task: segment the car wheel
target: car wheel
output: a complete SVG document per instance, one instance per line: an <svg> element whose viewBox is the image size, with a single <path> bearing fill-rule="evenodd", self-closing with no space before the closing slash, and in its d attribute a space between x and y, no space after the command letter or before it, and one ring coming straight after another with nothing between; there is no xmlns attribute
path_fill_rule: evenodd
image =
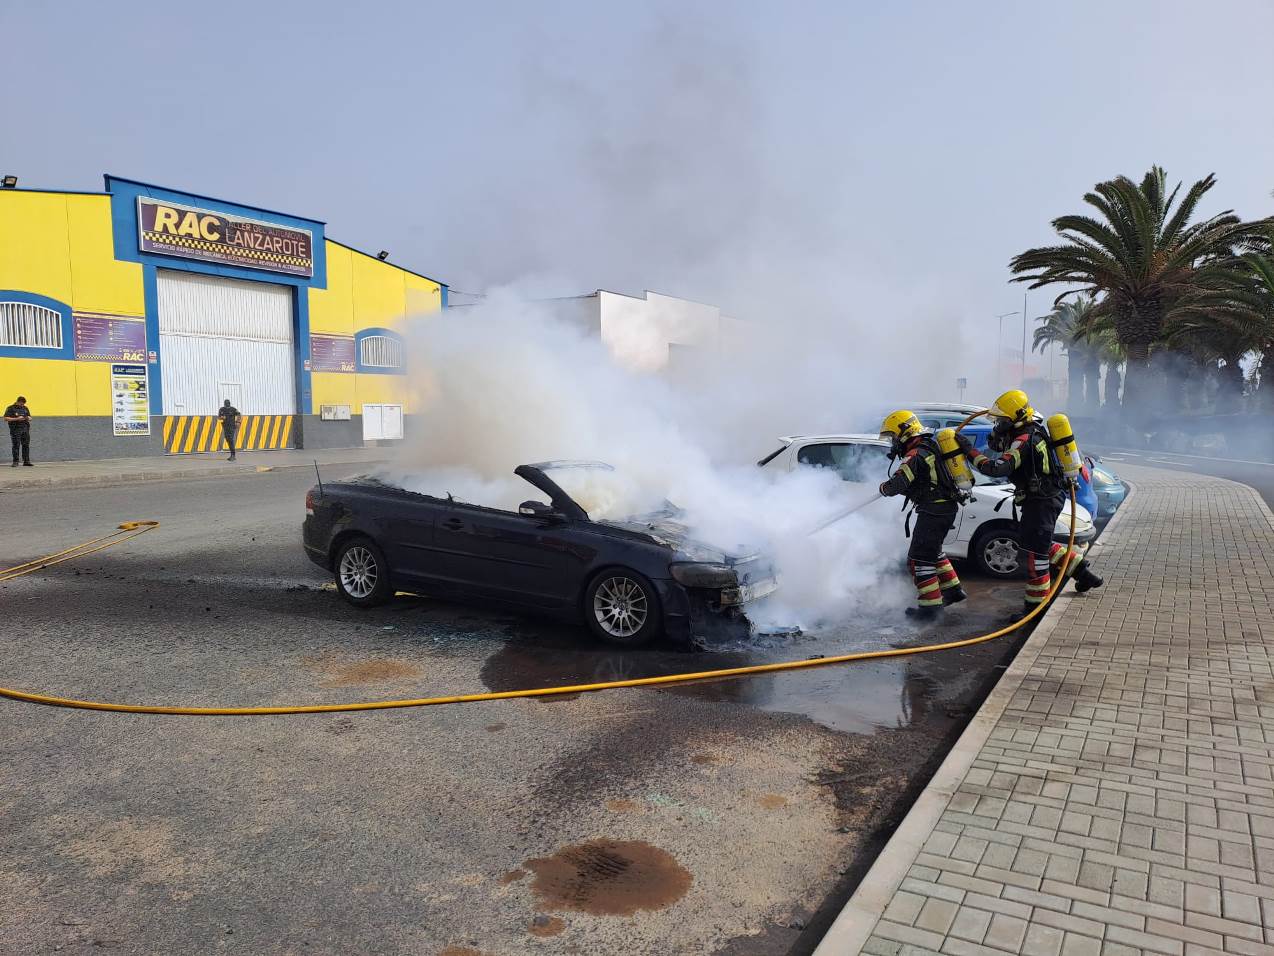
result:
<svg viewBox="0 0 1274 956"><path fill-rule="evenodd" d="M1019 534L1015 529L1004 527L989 530L979 534L970 550L970 554L976 567L983 573L999 579L1010 579L1020 576L1022 568L1019 546Z"/></svg>
<svg viewBox="0 0 1274 956"><path fill-rule="evenodd" d="M610 569L597 575L586 590L583 605L584 617L589 628L599 639L612 644L629 647L639 646L653 641L662 631L662 614L657 593L648 579L634 571L626 569Z"/></svg>
<svg viewBox="0 0 1274 956"><path fill-rule="evenodd" d="M344 541L338 549L333 566L337 591L346 601L357 607L370 607L385 603L393 594L386 560L382 551L370 538L361 536Z"/></svg>

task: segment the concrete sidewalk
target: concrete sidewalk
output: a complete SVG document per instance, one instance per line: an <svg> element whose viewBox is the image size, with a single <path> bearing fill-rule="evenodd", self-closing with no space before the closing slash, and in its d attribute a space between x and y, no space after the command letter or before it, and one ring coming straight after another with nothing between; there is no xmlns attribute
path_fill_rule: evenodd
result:
<svg viewBox="0 0 1274 956"><path fill-rule="evenodd" d="M1109 585L1089 595L1063 598L1036 630L888 844L818 949L817 956L906 956L1022 953L1031 956L1274 954L1274 661L1268 641L1274 638L1274 516L1251 488L1214 478L1120 465L1136 491L1108 529L1092 558Z"/></svg>
<svg viewBox="0 0 1274 956"><path fill-rule="evenodd" d="M61 488L98 486L144 480L162 480L211 477L299 468L313 469L316 459L320 467L353 464L374 464L391 459L393 448L367 448L308 450L298 449L240 452L235 463L228 462L224 453L183 455L177 456L51 462L30 468L0 468L0 492L53 487Z"/></svg>

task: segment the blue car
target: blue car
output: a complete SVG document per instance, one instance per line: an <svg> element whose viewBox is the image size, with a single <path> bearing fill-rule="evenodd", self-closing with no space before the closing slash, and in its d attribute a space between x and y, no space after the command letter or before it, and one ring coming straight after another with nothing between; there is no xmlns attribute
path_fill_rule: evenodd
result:
<svg viewBox="0 0 1274 956"><path fill-rule="evenodd" d="M1085 463L1091 474L1091 481L1097 496L1098 508L1093 512L1095 519L1108 520L1123 502L1127 492L1126 487L1109 466L1096 456L1085 456Z"/></svg>
<svg viewBox="0 0 1274 956"><path fill-rule="evenodd" d="M1082 506L1096 519L1101 516L1109 517L1122 501L1124 491L1122 483L1112 477L1119 490L1119 500L1113 504L1105 514L1099 511L1102 502L1089 466L1092 459L1088 458L1081 470L1076 492L1076 500ZM960 432L971 440L978 449L984 451L988 451L988 440L992 430L990 425L970 424Z"/></svg>

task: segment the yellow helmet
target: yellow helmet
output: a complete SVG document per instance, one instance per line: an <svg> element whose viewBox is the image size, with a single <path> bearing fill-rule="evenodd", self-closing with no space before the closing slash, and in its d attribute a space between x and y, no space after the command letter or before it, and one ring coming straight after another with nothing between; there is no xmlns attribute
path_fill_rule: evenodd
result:
<svg viewBox="0 0 1274 956"><path fill-rule="evenodd" d="M1029 399L1025 392L1019 389L1013 389L1001 394L987 412L991 417L1006 420L1016 424L1029 420L1035 416L1035 412L1029 403Z"/></svg>
<svg viewBox="0 0 1274 956"><path fill-rule="evenodd" d="M887 416L882 423L880 431L880 438L890 440L895 449L903 443L920 434L923 430L921 424L912 411L906 410L897 410Z"/></svg>

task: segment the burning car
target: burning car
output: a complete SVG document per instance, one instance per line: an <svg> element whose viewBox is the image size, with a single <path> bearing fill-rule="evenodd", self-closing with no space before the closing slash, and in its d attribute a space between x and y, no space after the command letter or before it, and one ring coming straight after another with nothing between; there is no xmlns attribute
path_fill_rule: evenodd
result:
<svg viewBox="0 0 1274 956"><path fill-rule="evenodd" d="M400 589L529 609L584 621L597 638L626 647L645 644L664 634L675 640L689 641L699 615L729 615L778 588L772 564L759 554L727 549L694 540L670 503L653 512L606 520L592 519L583 504L616 499L607 479L615 470L601 462L546 462L519 466L513 471L548 499L523 501L516 512L410 491L370 476L321 484L308 491L302 541L309 558L334 574L336 589L347 602L363 608L382 603Z"/></svg>

